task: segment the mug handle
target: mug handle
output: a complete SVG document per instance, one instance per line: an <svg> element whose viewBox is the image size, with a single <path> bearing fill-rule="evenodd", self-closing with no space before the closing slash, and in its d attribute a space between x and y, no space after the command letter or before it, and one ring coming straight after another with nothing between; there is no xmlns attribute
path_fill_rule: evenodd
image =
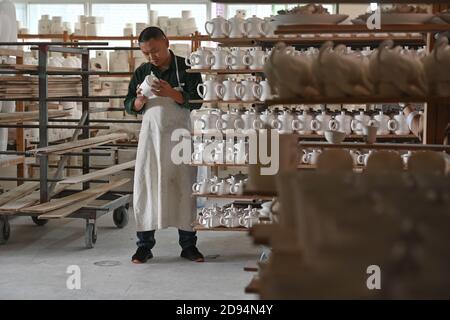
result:
<svg viewBox="0 0 450 320"><path fill-rule="evenodd" d="M197 88L197 92L199 96L203 99L205 98L207 92L207 88L205 84L201 83L202 84L198 84ZM205 88L202 90L204 91L203 94L201 93L200 89L201 87Z"/></svg>
<svg viewBox="0 0 450 320"><path fill-rule="evenodd" d="M199 183L194 183L194 185L192 187L192 191L195 193L199 193L200 189L200 187Z"/></svg>
<svg viewBox="0 0 450 320"><path fill-rule="evenodd" d="M235 86L234 91L235 89L235 94L237 98L242 99L245 94L245 88L243 84L239 83Z"/></svg>
<svg viewBox="0 0 450 320"><path fill-rule="evenodd" d="M351 129L353 132L357 131L357 127L358 123L359 122L361 121L353 119L351 122Z"/></svg>
<svg viewBox="0 0 450 320"><path fill-rule="evenodd" d="M243 64L247 66L248 66L252 65L254 61L254 57L249 54L245 54L242 59Z"/></svg>
<svg viewBox="0 0 450 320"><path fill-rule="evenodd" d="M280 129L282 127L282 123L279 119L276 119L272 120L272 124L271 122L272 128L279 130L277 129Z"/></svg>
<svg viewBox="0 0 450 320"><path fill-rule="evenodd" d="M225 58L225 61L226 65L230 67L236 64L236 58L231 54L227 54Z"/></svg>
<svg viewBox="0 0 450 320"><path fill-rule="evenodd" d="M320 123L317 119L313 119L312 121L311 119L311 129L314 131L320 131L320 127L321 127Z"/></svg>
<svg viewBox="0 0 450 320"><path fill-rule="evenodd" d="M339 122L337 120L333 119L332 118L329 122L329 129L331 130L335 130L335 131L339 130Z"/></svg>
<svg viewBox="0 0 450 320"><path fill-rule="evenodd" d="M218 191L218 186L216 183L214 186L213 184L210 188L210 192L213 194L216 194Z"/></svg>
<svg viewBox="0 0 450 320"><path fill-rule="evenodd" d="M397 121L394 119L390 119L388 122L388 128L390 131L394 131L398 130L399 125Z"/></svg>
<svg viewBox="0 0 450 320"><path fill-rule="evenodd" d="M234 123L234 126L236 130L240 129L244 129L244 127L245 123L244 123L243 119L239 118L240 119L236 119ZM240 125L238 124L242 123L242 127L240 127Z"/></svg>
<svg viewBox="0 0 450 320"><path fill-rule="evenodd" d="M207 55L206 59L205 60L206 65L209 67L210 67L215 64L216 58L214 55Z"/></svg>
<svg viewBox="0 0 450 320"><path fill-rule="evenodd" d="M262 95L262 91L263 89L261 84L258 83L253 86L252 87L252 92L255 98L259 99L257 100L261 99Z"/></svg>
<svg viewBox="0 0 450 320"><path fill-rule="evenodd" d="M208 20L205 24L205 29L206 33L210 36L212 36L212 34L213 34L215 30L215 26L213 22L209 21ZM210 32L208 29L208 25L212 25L212 29Z"/></svg>
<svg viewBox="0 0 450 320"><path fill-rule="evenodd" d="M195 122L195 123L200 122L202 123L201 130L204 130L206 128L206 124L205 120L201 119L197 119Z"/></svg>
<svg viewBox="0 0 450 320"><path fill-rule="evenodd" d="M304 123L302 122L298 119L294 119L292 122L292 128L296 131L302 131L304 128Z"/></svg>
<svg viewBox="0 0 450 320"><path fill-rule="evenodd" d="M227 129L227 122L222 119L218 119L216 122L216 127L218 131L219 129L219 131Z"/></svg>
<svg viewBox="0 0 450 320"><path fill-rule="evenodd" d="M190 54L190 55L185 58L185 62L187 66L191 67L197 63L194 62L193 64L192 61L193 60L197 58L197 54L193 53Z"/></svg>
<svg viewBox="0 0 450 320"><path fill-rule="evenodd" d="M261 130L263 128L263 124L261 120L259 119L255 119L253 122L253 128L256 130Z"/></svg>
<svg viewBox="0 0 450 320"><path fill-rule="evenodd" d="M218 83L216 87L215 88L216 95L217 95L219 99L223 99L225 92L225 87L222 83Z"/></svg>

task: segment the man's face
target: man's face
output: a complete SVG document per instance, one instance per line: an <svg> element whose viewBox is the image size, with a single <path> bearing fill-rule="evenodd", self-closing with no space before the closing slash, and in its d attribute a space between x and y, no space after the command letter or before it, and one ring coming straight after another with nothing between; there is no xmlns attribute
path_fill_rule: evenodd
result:
<svg viewBox="0 0 450 320"><path fill-rule="evenodd" d="M142 52L148 61L155 66L159 66L167 60L170 54L168 49L169 45L167 39L158 40L160 39L152 39L147 41L140 44L140 48Z"/></svg>

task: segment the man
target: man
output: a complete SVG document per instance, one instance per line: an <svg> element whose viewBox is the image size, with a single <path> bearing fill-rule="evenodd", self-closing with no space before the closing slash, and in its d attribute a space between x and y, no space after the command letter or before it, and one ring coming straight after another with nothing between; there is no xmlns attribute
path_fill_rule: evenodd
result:
<svg viewBox="0 0 450 320"><path fill-rule="evenodd" d="M204 257L198 250L196 246L197 237L191 225L195 218L196 206L190 192L196 171L187 165L175 165L171 159L171 149L175 142L171 142L171 134L176 129L182 128L189 129L190 121L190 109L200 107L196 105L189 105L189 99L200 99L197 93L197 85L202 82L201 75L197 73L186 73L187 67L183 58L174 55L169 48L169 42L163 31L156 27L148 27L139 36L140 49L149 62L144 64L137 68L130 82L128 93L124 103L127 112L131 114L143 114L142 124L137 152L134 180L133 203L137 227L138 249L132 257L132 263L144 263L153 256L151 249L155 244L155 230L170 227L177 227L179 234L179 243L182 248L181 257L194 261L200 262L204 261ZM151 90L153 95L149 98L142 95L139 85L143 82L146 76L152 74L158 79L152 83Z"/></svg>

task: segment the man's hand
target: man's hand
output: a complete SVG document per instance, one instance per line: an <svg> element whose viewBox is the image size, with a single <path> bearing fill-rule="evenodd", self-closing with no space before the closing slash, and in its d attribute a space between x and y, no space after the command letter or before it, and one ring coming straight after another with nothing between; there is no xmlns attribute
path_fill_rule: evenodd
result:
<svg viewBox="0 0 450 320"><path fill-rule="evenodd" d="M173 88L171 86L169 83L163 80L159 79L158 81L154 81L152 84L152 92L157 96L164 97L168 97L172 98L175 102L180 103L180 104L184 102L184 99L181 93Z"/></svg>
<svg viewBox="0 0 450 320"><path fill-rule="evenodd" d="M134 103L134 110L138 112L143 108L148 101L148 98L142 94L142 89L138 87L136 92L137 96Z"/></svg>

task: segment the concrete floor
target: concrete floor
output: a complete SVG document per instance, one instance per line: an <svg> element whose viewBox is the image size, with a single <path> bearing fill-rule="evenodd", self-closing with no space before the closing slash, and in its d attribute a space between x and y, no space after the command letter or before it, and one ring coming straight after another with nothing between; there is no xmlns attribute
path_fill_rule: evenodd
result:
<svg viewBox="0 0 450 320"><path fill-rule="evenodd" d="M120 230L114 226L111 215L102 216L98 221L98 239L94 249L85 249L84 244L85 221L77 219L68 219L50 222L42 227L35 226L30 217L18 217L11 220L11 237L7 244L0 246L0 299L197 299L253 299L257 297L243 293L244 289L255 273L244 272L243 268L247 262L258 260L259 249L251 244L251 238L245 232L198 232L198 247L206 257L206 263L194 263L179 257L180 251L177 230L173 228L156 232L157 243L153 251L155 257L146 264L138 265L131 264L130 259L136 248L133 215L130 213L130 222L126 228ZM68 265L78 265L81 270L81 290L67 290L66 282L69 276L66 272ZM95 262L111 261L119 264L115 266L97 266Z"/></svg>

